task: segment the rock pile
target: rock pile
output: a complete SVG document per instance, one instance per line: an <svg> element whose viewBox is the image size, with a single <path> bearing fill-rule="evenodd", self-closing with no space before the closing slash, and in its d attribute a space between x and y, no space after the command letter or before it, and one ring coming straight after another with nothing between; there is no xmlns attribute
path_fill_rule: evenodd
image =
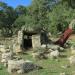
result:
<svg viewBox="0 0 75 75"><path fill-rule="evenodd" d="M15 71L20 70L25 61L23 60L8 60L8 72L11 73Z"/></svg>
<svg viewBox="0 0 75 75"><path fill-rule="evenodd" d="M43 59L50 58L58 58L60 54L59 48L60 50L61 48L61 52L62 51L65 49L56 45L52 45L48 46L48 49L44 48L47 46L43 45L43 48L41 48L36 51L32 53L33 58L35 59L39 58L40 59L45 58Z"/></svg>
<svg viewBox="0 0 75 75"><path fill-rule="evenodd" d="M31 61L27 60L26 61L22 59L18 59L17 55L15 59L15 55L14 57L13 52L9 51L6 51L2 53L1 62L5 65L3 66L7 67L9 73L16 72L20 74L21 73L29 72L29 71L41 68L42 67L38 66Z"/></svg>
<svg viewBox="0 0 75 75"><path fill-rule="evenodd" d="M33 64L33 62L28 60L26 61L25 61L22 59L18 60L9 60L8 63L8 72L11 73L15 71L19 74L26 73L36 69L42 69L42 67L38 66L35 64Z"/></svg>
<svg viewBox="0 0 75 75"><path fill-rule="evenodd" d="M56 50L63 51L64 51L64 48L59 46L60 45L49 44L47 45L48 49Z"/></svg>
<svg viewBox="0 0 75 75"><path fill-rule="evenodd" d="M5 68L6 67L8 62L8 60L14 59L13 58L13 53L11 52L4 52L6 53L2 53L2 55L1 62L4 63Z"/></svg>
<svg viewBox="0 0 75 75"><path fill-rule="evenodd" d="M47 48L46 50L46 45L41 45L43 46L39 49L36 49L38 50L32 53L33 58L37 59L38 57L40 60L41 56L43 58L53 58L51 59L55 58L58 59L58 57L66 57L66 55L62 53L65 51L65 48L61 47L57 45L51 44L47 44ZM70 48L74 51L75 51L74 48L75 47ZM74 53L74 52L73 51L73 53Z"/></svg>
<svg viewBox="0 0 75 75"><path fill-rule="evenodd" d="M52 58L58 58L60 54L58 50L54 50L56 51L50 51L52 52L48 54L49 56L47 57Z"/></svg>

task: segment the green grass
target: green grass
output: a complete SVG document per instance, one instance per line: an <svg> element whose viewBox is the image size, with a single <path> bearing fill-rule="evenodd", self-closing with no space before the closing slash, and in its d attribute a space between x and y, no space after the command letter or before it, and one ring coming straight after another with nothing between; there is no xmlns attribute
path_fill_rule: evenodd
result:
<svg viewBox="0 0 75 75"><path fill-rule="evenodd" d="M9 75L9 74L6 69L3 65L4 64L0 64L0 75Z"/></svg>
<svg viewBox="0 0 75 75"><path fill-rule="evenodd" d="M70 63L68 62L67 58L68 57L72 54L70 54L70 49L68 49L64 52L61 52L66 55L68 56L66 57L60 58L59 57L59 61L49 59L43 60L45 59L39 60L34 60L32 57L31 52L33 51L29 51L25 52L28 54L23 54L17 55L23 58L25 60L30 60L39 65L43 67L43 69L39 70L35 70L25 74L23 75L58 75L62 72L64 72L68 74L68 75L72 75L72 71L75 71L75 66L71 66L71 67L64 69L60 67L63 66L64 66ZM8 73L6 68L2 66L4 65L0 64L0 68L3 68L1 69L0 70L0 75L13 75L15 74L10 74ZM17 75L16 73L15 75Z"/></svg>
<svg viewBox="0 0 75 75"><path fill-rule="evenodd" d="M26 53L28 53L29 54L24 54L20 55L22 54L18 55L21 57L25 60L29 59L30 60L35 61L33 62L43 67L43 69L39 70L35 70L25 74L23 75L58 75L62 72L64 72L70 75L71 75L72 71L75 71L75 66L70 67L65 69L61 68L61 66L65 66L65 65L69 64L69 63L65 57L61 58L59 58L59 61L49 59L43 60L45 59L39 60L37 60L37 61L33 59L31 55L30 56L31 52L32 51ZM0 65L0 67L2 67L2 69L0 71L0 75L10 75L7 71L7 69L3 67L3 65ZM66 52L63 52L63 54L67 55L69 58L70 54L70 52L68 48Z"/></svg>
<svg viewBox="0 0 75 75"><path fill-rule="evenodd" d="M59 61L48 59L44 60L43 58L43 60L39 60L35 61L30 54L30 53L32 52L28 52L29 54L27 55L23 54L25 55L18 55L20 56L24 59L26 60L27 59L34 61L35 63L43 67L43 69L39 70L35 70L30 72L24 75L58 75L62 72L64 72L70 75L71 75L72 71L75 71L75 66L69 67L71 68L68 68L64 69L60 67L63 66L64 66L70 63L68 61L64 56L63 58L59 58ZM63 54L67 55L69 57L70 56L70 52L68 48L65 53L64 51Z"/></svg>
<svg viewBox="0 0 75 75"><path fill-rule="evenodd" d="M35 70L25 74L26 75L58 75L62 72L66 72L67 74L71 75L72 71L74 71L75 69L75 67L73 66L69 68L64 69L62 68L61 67L61 66L65 66L65 65L69 64L65 57L63 58L59 58L59 61L49 59L43 60L45 59L39 60L37 60L37 61L33 59L31 55L29 54L32 52L28 52L28 54L21 54L23 55L20 54L19 56L26 60L28 59L33 61L37 64L43 67L43 69L39 70ZM5 69L1 63L0 67L2 68L0 71L0 75L9 75L9 72L8 74L6 67ZM69 50L68 49L67 51L63 53L68 56L70 55L70 54Z"/></svg>

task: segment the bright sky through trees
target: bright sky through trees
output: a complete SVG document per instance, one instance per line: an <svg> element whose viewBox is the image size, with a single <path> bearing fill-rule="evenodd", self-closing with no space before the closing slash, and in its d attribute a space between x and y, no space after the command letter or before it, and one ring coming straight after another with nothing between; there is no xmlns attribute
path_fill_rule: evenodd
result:
<svg viewBox="0 0 75 75"><path fill-rule="evenodd" d="M4 2L8 4L10 6L14 7L14 8L18 6L18 5L22 5L27 6L31 4L32 0L0 0L0 2Z"/></svg>

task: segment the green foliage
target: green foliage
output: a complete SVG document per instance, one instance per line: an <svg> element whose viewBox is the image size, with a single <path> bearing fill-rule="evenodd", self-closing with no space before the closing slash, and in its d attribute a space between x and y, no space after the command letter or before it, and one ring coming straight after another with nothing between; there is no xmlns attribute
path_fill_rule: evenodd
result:
<svg viewBox="0 0 75 75"><path fill-rule="evenodd" d="M52 12L49 13L49 16L50 20L49 18L50 22L50 27L49 27L51 32L54 33L58 33L56 32L62 31L62 32L67 28L68 28L69 23L75 18L75 9L69 8L68 9L68 5L65 3L63 4L59 3L61 4L56 5L54 9L53 8Z"/></svg>
<svg viewBox="0 0 75 75"><path fill-rule="evenodd" d="M27 14L27 10L25 6L20 5L16 7L15 10L18 16L25 14L26 15Z"/></svg>
<svg viewBox="0 0 75 75"><path fill-rule="evenodd" d="M62 0L63 4L64 2L68 3L68 6L72 8L75 8L75 0Z"/></svg>
<svg viewBox="0 0 75 75"><path fill-rule="evenodd" d="M33 18L29 15L21 15L21 16L17 18L13 25L14 29L18 29L17 30L21 29L22 26L26 27L24 28L29 28L29 27L33 28L34 24L34 22Z"/></svg>
<svg viewBox="0 0 75 75"><path fill-rule="evenodd" d="M49 23L48 25L48 20L49 16L48 18L47 14L49 11L47 4L48 4L49 0L40 0L36 1L38 0L33 0L33 1L30 11L32 13L30 13L34 20L35 28L42 28L40 27L44 28L42 27L48 27Z"/></svg>
<svg viewBox="0 0 75 75"><path fill-rule="evenodd" d="M7 4L3 2L0 2L0 10L1 10L7 7Z"/></svg>
<svg viewBox="0 0 75 75"><path fill-rule="evenodd" d="M1 7L0 13L0 17L1 15L0 20L0 27L4 36L8 36L12 35L12 25L15 20L17 16L16 13L12 7L8 6L4 3L0 2L0 9Z"/></svg>
<svg viewBox="0 0 75 75"><path fill-rule="evenodd" d="M4 32L1 32L5 35L14 34L12 33L16 31L14 30L18 30L21 29L22 25L23 26L27 28L30 27L30 28L34 28L35 30L39 31L44 28L48 31L49 31L54 34L57 34L59 32L63 32L67 27L68 29L68 26L71 21L71 20L75 18L75 8L74 10L75 5L74 7L75 1L73 0L59 0L61 1L57 0L58 1L54 0L33 0L32 3L32 5L28 7L27 7L20 5L14 9L6 4L7 3L0 2L0 16L1 14L0 19L0 29Z"/></svg>
<svg viewBox="0 0 75 75"><path fill-rule="evenodd" d="M27 14L26 15L22 15L15 21L14 25L18 27L18 28L24 26L27 28L30 27L36 29L34 30L39 30L43 28L44 26L47 30L48 28L49 23L49 19L48 15L47 15L50 10L49 5L47 5L51 2L48 0L40 0L36 1L38 0L33 0L33 1L32 5L28 8L27 9Z"/></svg>

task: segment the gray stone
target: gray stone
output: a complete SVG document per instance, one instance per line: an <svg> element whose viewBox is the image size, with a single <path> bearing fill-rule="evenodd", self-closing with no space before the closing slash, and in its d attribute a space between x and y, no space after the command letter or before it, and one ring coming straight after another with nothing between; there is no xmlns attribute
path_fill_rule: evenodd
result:
<svg viewBox="0 0 75 75"><path fill-rule="evenodd" d="M13 70L21 70L22 68L22 66L25 62L23 59L21 60L9 60L8 63L8 72L11 73L12 73Z"/></svg>
<svg viewBox="0 0 75 75"><path fill-rule="evenodd" d="M66 73L64 72L62 73L58 74L60 75L66 75Z"/></svg>
<svg viewBox="0 0 75 75"><path fill-rule="evenodd" d="M48 44L47 47L54 50L58 50L60 47L60 46L52 44Z"/></svg>
<svg viewBox="0 0 75 75"><path fill-rule="evenodd" d="M41 41L40 43L41 39L40 41L40 35L32 35L32 46L34 49L37 48L41 47Z"/></svg>
<svg viewBox="0 0 75 75"><path fill-rule="evenodd" d="M75 65L75 56L73 55L74 56L70 56L68 59L70 63L70 65Z"/></svg>
<svg viewBox="0 0 75 75"><path fill-rule="evenodd" d="M2 55L2 56L1 60L2 58L1 62L4 63L9 62L7 61L13 58L13 53L9 52L4 53Z"/></svg>
<svg viewBox="0 0 75 75"><path fill-rule="evenodd" d="M54 50L56 51L52 51L49 55L50 58L58 58L59 54L60 54L58 50Z"/></svg>
<svg viewBox="0 0 75 75"><path fill-rule="evenodd" d="M17 40L18 44L21 44L22 42L23 36L23 32L22 31L18 31L18 42Z"/></svg>
<svg viewBox="0 0 75 75"><path fill-rule="evenodd" d="M41 69L43 68L39 66L35 64L34 64L31 62L25 62L25 63L22 68L23 68L24 72L30 72L30 71L38 69L36 70Z"/></svg>

